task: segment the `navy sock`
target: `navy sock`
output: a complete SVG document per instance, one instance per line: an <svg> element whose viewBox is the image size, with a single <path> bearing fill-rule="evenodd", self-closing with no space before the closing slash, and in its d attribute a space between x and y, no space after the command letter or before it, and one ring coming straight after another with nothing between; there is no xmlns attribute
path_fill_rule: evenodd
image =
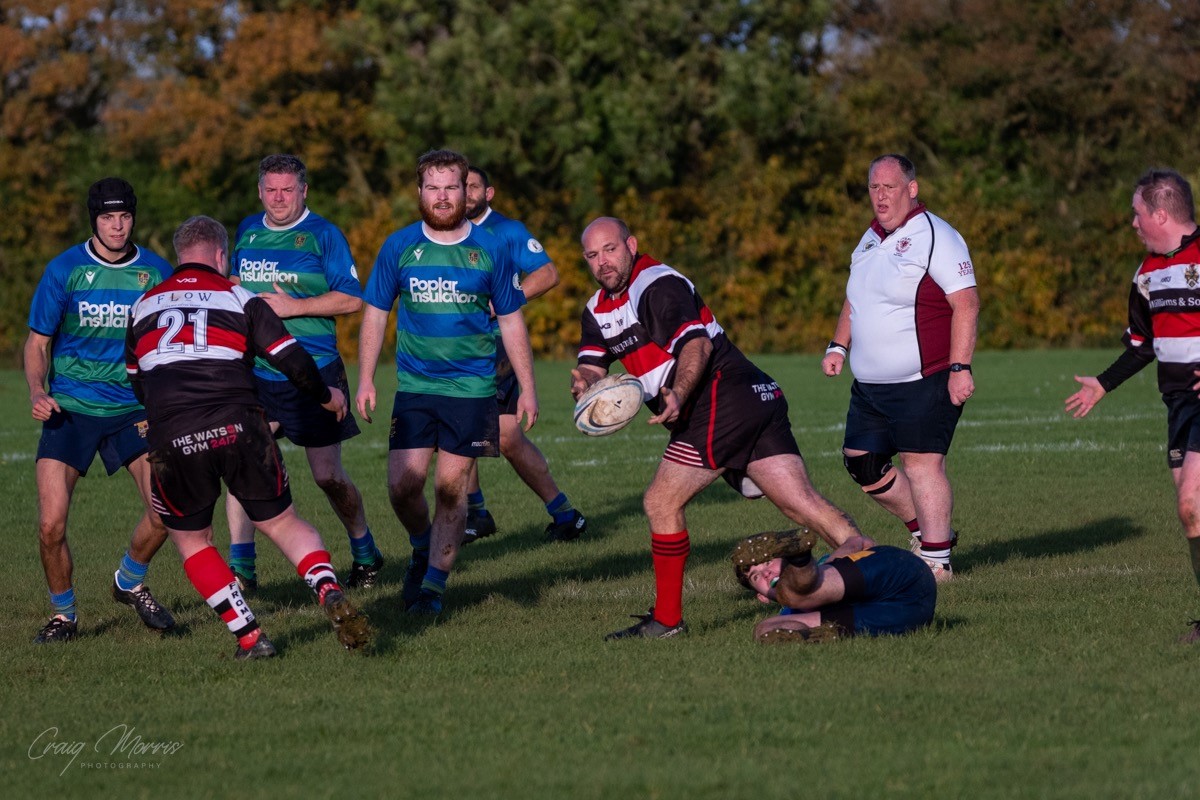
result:
<svg viewBox="0 0 1200 800"><path fill-rule="evenodd" d="M473 512L482 516L488 513L486 508L484 495L481 489L474 492L470 492L467 497L467 505L468 513Z"/></svg>

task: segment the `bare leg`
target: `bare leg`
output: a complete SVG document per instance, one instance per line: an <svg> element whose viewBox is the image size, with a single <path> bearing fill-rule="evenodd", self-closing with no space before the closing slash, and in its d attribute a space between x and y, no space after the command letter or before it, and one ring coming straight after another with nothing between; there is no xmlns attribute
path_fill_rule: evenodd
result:
<svg viewBox="0 0 1200 800"><path fill-rule="evenodd" d="M831 503L816 490L809 479L802 459L797 455L784 454L754 461L747 466L747 474L762 490L767 498L790 519L799 524L810 528L834 547L861 533L851 518Z"/></svg>
<svg viewBox="0 0 1200 800"><path fill-rule="evenodd" d="M945 471L945 455L936 453L901 453L900 457L909 481L917 519L925 542L951 542L951 521L953 502L952 488Z"/></svg>
<svg viewBox="0 0 1200 800"><path fill-rule="evenodd" d="M873 484L862 487L863 491L884 509L905 523L917 517L910 483L907 476L902 468L893 467L881 480ZM866 451L845 449L842 453L851 457L865 455ZM878 493L874 492L885 486L889 487L885 491Z"/></svg>
<svg viewBox="0 0 1200 800"><path fill-rule="evenodd" d="M130 556L140 563L148 564L153 557L167 540L168 533L159 516L153 509L151 498L151 470L147 456L143 455L128 465L128 469L136 484L145 509L144 513L134 530L130 545Z"/></svg>
<svg viewBox="0 0 1200 800"><path fill-rule="evenodd" d="M38 494L39 524L38 530L40 555L49 591L58 594L66 591L72 586L73 560L66 536L66 530L69 508L74 489L79 479L79 472L65 463L50 459L44 458L37 461L35 471Z"/></svg>
<svg viewBox="0 0 1200 800"><path fill-rule="evenodd" d="M389 452L388 467L389 498L396 516L409 534L415 536L424 533L430 526L429 508L424 493L428 470L434 452L432 448L393 450Z"/></svg>
<svg viewBox="0 0 1200 800"><path fill-rule="evenodd" d="M317 485L323 491L350 538L362 538L368 529L361 493L344 469L341 458L341 444L336 444L325 447L306 448L306 453L312 474Z"/></svg>
<svg viewBox="0 0 1200 800"><path fill-rule="evenodd" d="M541 451L525 434L517 422L515 415L503 413L500 417L500 444L501 454L507 459L523 482L545 503L549 503L557 497L560 491L550 472L547 461Z"/></svg>
<svg viewBox="0 0 1200 800"><path fill-rule="evenodd" d="M453 568L463 536L466 516L466 502L468 473L475 459L441 451L438 455L435 470L435 509L432 527L430 558L430 566L449 572Z"/></svg>

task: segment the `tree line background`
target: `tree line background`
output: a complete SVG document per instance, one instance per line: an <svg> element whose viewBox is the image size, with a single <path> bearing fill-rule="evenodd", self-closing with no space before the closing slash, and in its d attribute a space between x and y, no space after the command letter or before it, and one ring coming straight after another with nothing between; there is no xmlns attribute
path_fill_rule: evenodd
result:
<svg viewBox="0 0 1200 800"><path fill-rule="evenodd" d="M750 352L823 349L841 307L849 253L872 218L865 187L867 164L878 153L900 151L913 157L926 204L960 230L970 246L983 298L979 344L991 348L1115 343L1124 323L1126 288L1142 249L1130 226L1130 187L1149 165L1173 165L1200 187L1200 49L1195 46L1200 3L1165 0L609 0L381 0L318 2L6 0L0 18L0 265L7 290L0 299L0 348L17 364L32 292L48 259L91 234L84 199L89 183L110 173L127 177L139 192L137 240L171 259L170 236L184 217L205 212L231 227L257 210L257 162L269 152L293 152L309 165L309 206L345 230L364 282L384 237L417 218L414 161L426 149L450 146L489 171L498 190L495 207L526 222L559 266L563 284L527 309L533 345L543 355L568 356L577 344L579 310L593 285L579 255L578 234L593 216L610 213L628 219L644 250L689 274L739 346ZM357 320L347 319L342 340L352 357Z"/></svg>

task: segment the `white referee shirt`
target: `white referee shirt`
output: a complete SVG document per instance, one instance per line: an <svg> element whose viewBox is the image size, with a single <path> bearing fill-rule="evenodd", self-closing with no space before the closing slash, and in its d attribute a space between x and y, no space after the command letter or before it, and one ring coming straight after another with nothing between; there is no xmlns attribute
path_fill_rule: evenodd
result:
<svg viewBox="0 0 1200 800"><path fill-rule="evenodd" d="M951 310L946 295L977 285L967 244L954 228L920 204L899 228L888 235L875 220L852 253L847 292L850 309L851 335L849 363L855 379L864 383L898 383L914 381L948 368L949 360Z"/></svg>

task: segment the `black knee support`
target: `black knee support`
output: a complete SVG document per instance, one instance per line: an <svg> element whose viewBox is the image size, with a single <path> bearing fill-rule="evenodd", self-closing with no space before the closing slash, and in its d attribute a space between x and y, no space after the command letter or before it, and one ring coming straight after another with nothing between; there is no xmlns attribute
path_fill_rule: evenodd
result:
<svg viewBox="0 0 1200 800"><path fill-rule="evenodd" d="M890 455L869 452L856 456L844 455L843 459L844 465L852 478L861 486L865 487L873 485L883 480L893 468ZM895 479L894 474L891 480L886 485L870 491L873 495L884 492L890 488Z"/></svg>

